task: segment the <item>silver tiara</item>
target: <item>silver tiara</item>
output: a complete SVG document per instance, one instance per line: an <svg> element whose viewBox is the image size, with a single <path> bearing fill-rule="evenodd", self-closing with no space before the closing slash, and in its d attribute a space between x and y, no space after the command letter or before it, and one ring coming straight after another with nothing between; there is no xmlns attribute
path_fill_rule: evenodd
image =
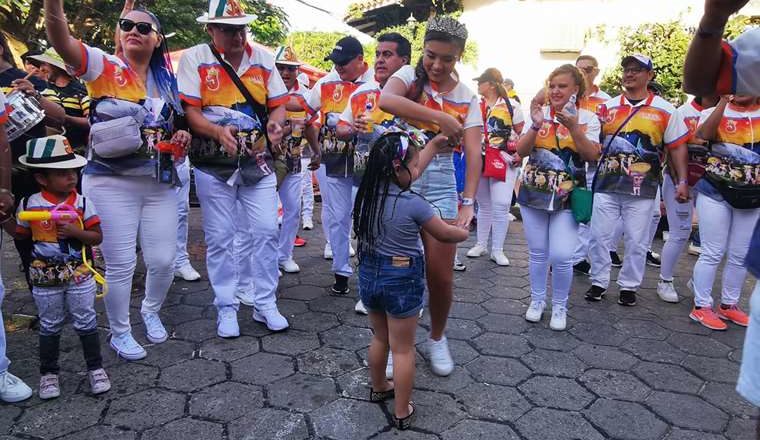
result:
<svg viewBox="0 0 760 440"><path fill-rule="evenodd" d="M466 40L468 36L468 32L465 26L458 21L448 16L433 16L428 20L427 25L426 32L434 31L447 34L462 40Z"/></svg>

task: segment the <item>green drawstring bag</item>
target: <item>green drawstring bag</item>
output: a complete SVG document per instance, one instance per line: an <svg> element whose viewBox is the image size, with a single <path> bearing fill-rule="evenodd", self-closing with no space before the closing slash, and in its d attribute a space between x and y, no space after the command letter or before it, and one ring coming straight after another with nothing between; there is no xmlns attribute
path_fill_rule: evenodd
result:
<svg viewBox="0 0 760 440"><path fill-rule="evenodd" d="M574 218L577 223L586 224L590 222L592 214L593 196L593 192L585 188L575 187L570 195L570 207Z"/></svg>

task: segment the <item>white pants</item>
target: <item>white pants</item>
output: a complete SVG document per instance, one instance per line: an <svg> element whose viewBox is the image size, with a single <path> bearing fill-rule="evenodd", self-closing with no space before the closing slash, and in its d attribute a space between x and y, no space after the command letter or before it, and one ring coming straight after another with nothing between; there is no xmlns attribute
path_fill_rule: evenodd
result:
<svg viewBox="0 0 760 440"><path fill-rule="evenodd" d="M658 228L661 217L660 206L660 189L658 188L656 195L651 218L651 222L649 226L647 240L647 249L648 251L652 249L652 245ZM622 222L616 226L610 250L616 252L623 237L623 233L624 231Z"/></svg>
<svg viewBox="0 0 760 440"><path fill-rule="evenodd" d="M189 198L190 188L191 184L190 179L190 166L187 158L185 161L177 165L176 169L180 180L181 186L176 188L176 196L178 220L177 233L177 242L175 264L175 271L186 265L190 264L189 257L187 250L188 228Z"/></svg>
<svg viewBox="0 0 760 440"><path fill-rule="evenodd" d="M312 180L312 172L308 167L311 161L311 158L301 158L303 186L302 191L302 219L305 221L312 221L314 202L314 194Z"/></svg>
<svg viewBox="0 0 760 440"><path fill-rule="evenodd" d="M6 356L6 338L4 324L3 320L2 313L0 313L0 375L6 372L10 364L9 360ZM4 287L3 283L2 276L0 273L0 309L1 309L4 297ZM0 237L0 247L2 246L3 238L4 237ZM4 234L0 230L0 235Z"/></svg>
<svg viewBox="0 0 760 440"><path fill-rule="evenodd" d="M278 258L279 262L283 262L291 259L293 253L294 243L300 223L301 211L302 185L303 182L301 174L288 174L284 179L280 186L279 193L279 197L282 204L283 213L282 224L279 233Z"/></svg>
<svg viewBox="0 0 760 440"><path fill-rule="evenodd" d="M326 230L333 253L332 270L335 274L350 277L353 271L349 259L349 255L351 220L353 202L352 195L352 177L334 177L324 176L324 180L320 180L320 189L322 196L323 226Z"/></svg>
<svg viewBox="0 0 760 440"><path fill-rule="evenodd" d="M277 248L277 214L276 177L271 174L252 186L230 186L209 174L196 170L196 187L202 210L204 231L207 244L207 266L210 282L215 294L214 304L219 308L231 306L237 309L240 305L235 296L237 285L235 278L236 264L233 264L233 245L237 223L241 223L243 231L248 227L239 220L246 217L250 225L249 233L251 249L251 254L242 253L241 258L252 257L252 269L255 280L254 293L254 304L257 309L264 310L276 307L276 291L278 283ZM234 209L239 202L242 210Z"/></svg>
<svg viewBox="0 0 760 440"><path fill-rule="evenodd" d="M236 289L241 292L249 292L254 290L253 257L254 250L253 239L253 233L249 219L245 213L245 209L239 201L235 204L235 230L233 242L233 260L235 264Z"/></svg>
<svg viewBox="0 0 760 440"><path fill-rule="evenodd" d="M323 163L317 170L316 173L319 186L321 201L321 219L323 231L323 235L325 238L326 244L330 244L329 225L331 222L329 217L330 215L327 208L327 200L329 196L329 192L327 189L327 181L326 168Z"/></svg>
<svg viewBox="0 0 760 440"><path fill-rule="evenodd" d="M642 282L645 266L654 200L627 195L602 193L595 193L594 197L591 224L592 238L591 243L591 255L592 261L591 274L592 284L607 289L610 281L611 262L609 252L613 249L615 229L620 222L623 226L626 252L617 282L621 289L636 291Z"/></svg>
<svg viewBox="0 0 760 440"><path fill-rule="evenodd" d="M523 224L529 251L529 267L531 287L531 298L535 301L545 301L548 272L551 265L552 271L552 303L566 306L573 279L573 260L574 248L577 238L577 225L570 210L564 210L552 212L521 206L521 214L523 218Z"/></svg>
<svg viewBox="0 0 760 440"><path fill-rule="evenodd" d="M478 202L477 225L477 240L479 245L487 248L489 232L492 232L492 244L491 249L492 253L502 251L509 225L509 209L513 191L519 168L511 167L507 170L506 181L501 181L491 178L481 178L479 181L476 196Z"/></svg>
<svg viewBox="0 0 760 440"><path fill-rule="evenodd" d="M105 304L112 333L118 335L131 331L129 311L132 282L137 260L135 251L139 234L140 244L147 271L145 283L145 297L142 302L141 312L158 312L173 281L173 272L176 252L177 206L175 189L165 184L160 184L150 177L137 177L84 175L82 184L84 195L93 202L100 217L103 240L100 246L106 265L106 278L108 293L105 297Z"/></svg>
<svg viewBox="0 0 760 440"><path fill-rule="evenodd" d="M660 279L672 282L674 269L682 252L686 247L692 228L693 201L696 194L697 193L690 189L690 198L692 199L685 203L679 203L676 199L676 188L669 174L665 173L662 187L663 199L666 209L669 229L668 234L668 238L662 249L661 258Z"/></svg>
<svg viewBox="0 0 760 440"><path fill-rule="evenodd" d="M727 260L723 270L721 300L722 304L733 305L738 303L747 272L744 264L754 227L760 216L760 209L735 209L725 202L720 202L701 194L697 199L696 207L698 216L701 245L701 252L693 271L693 279L695 294L695 306L706 307L713 305L712 289L718 266L726 254Z"/></svg>
<svg viewBox="0 0 760 440"><path fill-rule="evenodd" d="M577 264L589 258L590 243L591 237L591 232L589 224L578 224L578 228L577 239L574 252L573 260L573 264Z"/></svg>

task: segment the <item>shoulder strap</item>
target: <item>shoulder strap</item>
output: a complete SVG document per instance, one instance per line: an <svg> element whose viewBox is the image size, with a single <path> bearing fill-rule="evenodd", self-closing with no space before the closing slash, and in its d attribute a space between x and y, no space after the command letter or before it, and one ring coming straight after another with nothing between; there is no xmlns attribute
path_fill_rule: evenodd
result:
<svg viewBox="0 0 760 440"><path fill-rule="evenodd" d="M609 140L602 153L602 156L604 156L608 150L614 138L618 136L622 130L627 124L636 114L640 110L646 105L639 105L641 106L636 106L633 110L626 118L616 130Z"/></svg>
<svg viewBox="0 0 760 440"><path fill-rule="evenodd" d="M509 111L510 117L512 120L512 125L514 125L514 109L510 101L509 97L505 98L503 98Z"/></svg>
<svg viewBox="0 0 760 440"><path fill-rule="evenodd" d="M218 61L229 77L243 96L247 103L258 116L262 123L262 130L265 131L268 118L268 112L265 106L257 102L242 82L240 78L229 63L224 60L216 49L213 44L208 44L209 48L216 59ZM267 144L270 142L266 136Z"/></svg>

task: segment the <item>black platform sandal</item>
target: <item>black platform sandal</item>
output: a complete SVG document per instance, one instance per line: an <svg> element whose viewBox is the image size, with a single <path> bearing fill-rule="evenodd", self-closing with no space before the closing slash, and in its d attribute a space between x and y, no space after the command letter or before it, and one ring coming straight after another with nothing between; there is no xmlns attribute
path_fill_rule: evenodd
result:
<svg viewBox="0 0 760 440"><path fill-rule="evenodd" d="M398 418L394 415L393 419L396 425L397 429L402 430L407 430L412 426L412 422L416 413L416 409L414 403L410 400L409 405L412 409L410 413L406 417L402 418Z"/></svg>
<svg viewBox="0 0 760 440"><path fill-rule="evenodd" d="M395 389L391 389L384 391L376 391L370 386L370 402L380 402L391 399L395 397Z"/></svg>

